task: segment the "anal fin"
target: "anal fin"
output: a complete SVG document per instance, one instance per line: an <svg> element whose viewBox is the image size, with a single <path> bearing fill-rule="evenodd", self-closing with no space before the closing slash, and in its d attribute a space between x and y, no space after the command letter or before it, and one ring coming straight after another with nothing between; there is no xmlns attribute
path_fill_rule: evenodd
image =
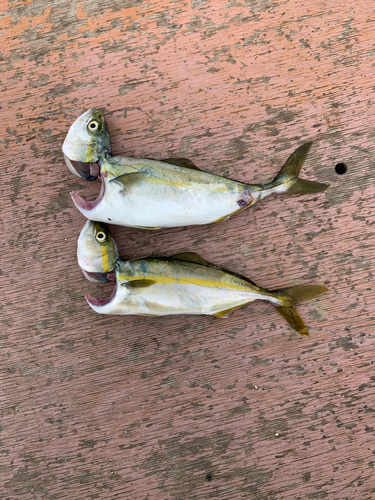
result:
<svg viewBox="0 0 375 500"><path fill-rule="evenodd" d="M241 304L241 305L226 309L213 314L213 316L220 318L225 318L229 317L230 313L234 310L246 304Z"/></svg>
<svg viewBox="0 0 375 500"><path fill-rule="evenodd" d="M231 217L232 214L230 214L225 216L224 216L212 222L212 223L216 223L223 222L227 220Z"/></svg>
<svg viewBox="0 0 375 500"><path fill-rule="evenodd" d="M242 206L241 206L236 210L231 213L220 218L212 222L213 223L217 223L222 222L227 220L233 215L245 209L250 206L253 202L253 198L248 202L247 202Z"/></svg>

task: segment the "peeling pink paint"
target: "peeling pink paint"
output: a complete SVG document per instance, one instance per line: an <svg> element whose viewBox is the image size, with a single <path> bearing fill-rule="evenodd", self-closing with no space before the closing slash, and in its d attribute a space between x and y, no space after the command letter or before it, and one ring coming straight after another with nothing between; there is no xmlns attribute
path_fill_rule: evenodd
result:
<svg viewBox="0 0 375 500"><path fill-rule="evenodd" d="M2 171L0 225L3 244L0 264L1 409L1 497L12 499L51 498L168 500L195 498L296 500L310 498L371 500L374 496L374 332L374 155L373 14L367 3L316 2L305 5L292 0L267 2L114 2L26 2L2 2L0 65ZM64 164L60 146L72 121L88 107L104 108L113 138L113 153L160 158L186 155L202 169L244 181L258 183L272 180L290 152L307 139L315 141L302 172L305 178L333 184L324 195L271 198L217 225L150 232L113 228L123 258L196 251L211 262L246 275L268 289L308 282L328 285L330 293L298 306L312 336L304 340L291 331L272 306L258 302L235 312L228 320L201 317L137 318L100 317L87 308L84 293L108 295L113 285L96 286L83 279L76 262L76 241L84 220L70 202L69 191L78 190L90 200L99 192L98 185L73 178ZM341 161L348 165L347 174L338 176L333 169Z"/></svg>

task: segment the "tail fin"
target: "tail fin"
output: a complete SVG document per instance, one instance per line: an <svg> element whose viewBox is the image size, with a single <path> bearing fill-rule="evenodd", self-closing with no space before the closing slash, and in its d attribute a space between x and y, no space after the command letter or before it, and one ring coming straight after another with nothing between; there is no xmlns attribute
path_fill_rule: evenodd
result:
<svg viewBox="0 0 375 500"><path fill-rule="evenodd" d="M299 333L303 336L308 336L308 330L298 312L295 304L306 299L312 298L329 290L325 286L305 285L281 289L273 291L280 297L285 300L285 305L279 305L274 307L281 313L291 326Z"/></svg>
<svg viewBox="0 0 375 500"><path fill-rule="evenodd" d="M270 190L271 192L266 194L274 192L294 194L306 194L323 192L328 189L330 185L317 182L299 179L298 176L313 142L309 142L304 144L295 150L290 156L272 183L264 186L267 191Z"/></svg>

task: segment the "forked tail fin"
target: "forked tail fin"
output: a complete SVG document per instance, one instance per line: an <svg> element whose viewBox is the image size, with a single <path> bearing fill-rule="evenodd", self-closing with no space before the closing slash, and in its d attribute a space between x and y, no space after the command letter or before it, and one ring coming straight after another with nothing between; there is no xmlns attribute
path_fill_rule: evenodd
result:
<svg viewBox="0 0 375 500"><path fill-rule="evenodd" d="M294 329L303 336L308 336L308 330L298 312L296 306L297 303L306 299L312 298L327 291L329 289L323 286L307 285L301 285L288 288L279 289L274 291L280 299L284 299L286 305L275 305L276 309L280 312L292 327Z"/></svg>
<svg viewBox="0 0 375 500"><path fill-rule="evenodd" d="M265 191L262 198L274 192L277 193L300 194L309 194L322 192L328 189L331 185L308 180L300 179L298 176L313 142L309 142L304 144L295 150L290 156L274 180L274 181L269 184L262 186Z"/></svg>

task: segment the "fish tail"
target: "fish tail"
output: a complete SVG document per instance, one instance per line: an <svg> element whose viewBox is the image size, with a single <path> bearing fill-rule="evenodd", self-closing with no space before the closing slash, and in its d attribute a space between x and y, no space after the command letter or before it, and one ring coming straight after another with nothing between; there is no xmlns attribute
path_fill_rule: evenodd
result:
<svg viewBox="0 0 375 500"><path fill-rule="evenodd" d="M296 149L289 157L274 180L269 184L264 185L262 191L262 198L273 193L304 194L311 194L326 191L331 185L302 179L299 178L299 174L313 142L308 142Z"/></svg>
<svg viewBox="0 0 375 500"><path fill-rule="evenodd" d="M297 310L296 305L300 301L312 298L329 290L325 286L307 285L301 285L277 290L273 290L276 296L281 299L282 303L277 305L274 304L276 308L293 328L294 329L303 336L308 336L308 330Z"/></svg>

